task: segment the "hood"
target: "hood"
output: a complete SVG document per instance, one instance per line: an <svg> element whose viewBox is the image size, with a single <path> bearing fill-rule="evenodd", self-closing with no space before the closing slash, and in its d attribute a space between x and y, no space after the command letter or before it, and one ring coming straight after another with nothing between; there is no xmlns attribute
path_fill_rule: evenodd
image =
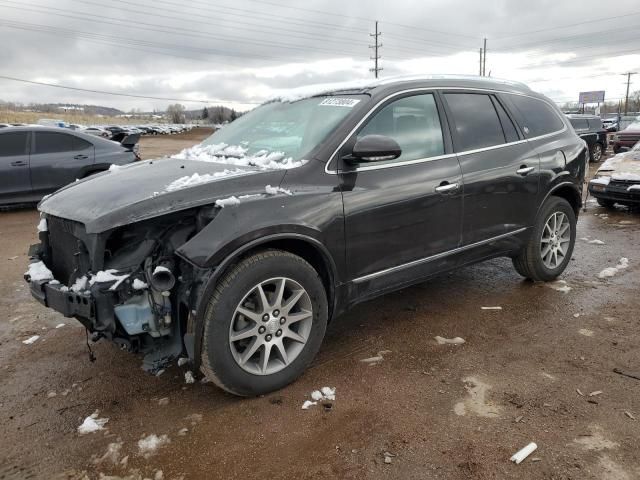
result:
<svg viewBox="0 0 640 480"><path fill-rule="evenodd" d="M598 170L599 173L603 173L610 172L613 176L617 176L620 178L627 176L630 178L636 176L640 178L640 151L628 151L630 152L621 153L605 161Z"/></svg>
<svg viewBox="0 0 640 480"><path fill-rule="evenodd" d="M182 160L168 158L134 163L122 167L114 166L108 171L68 185L42 201L38 207L40 211L50 215L84 223L87 233L98 233L123 225L198 206L202 206L233 195L264 191L265 184L279 185L284 175L284 170L261 170L254 167L232 165L209 162Z"/></svg>

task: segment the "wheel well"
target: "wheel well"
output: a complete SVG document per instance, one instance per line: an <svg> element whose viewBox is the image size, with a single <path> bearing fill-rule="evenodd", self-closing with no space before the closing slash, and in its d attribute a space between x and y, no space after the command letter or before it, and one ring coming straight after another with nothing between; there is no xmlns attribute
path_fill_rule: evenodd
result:
<svg viewBox="0 0 640 480"><path fill-rule="evenodd" d="M563 198L569 202L575 213L577 218L580 209L582 205L582 199L580 195L575 188L567 185L559 188L553 191L551 195L558 197Z"/></svg>
<svg viewBox="0 0 640 480"><path fill-rule="evenodd" d="M234 264L258 252L271 249L283 250L298 256L307 261L316 271L320 277L326 292L329 311L329 320L332 316L334 295L334 277L333 272L330 266L330 261L321 251L321 250L309 242L299 239L278 239L265 242L250 249L242 253L233 263ZM232 268L230 264L227 269Z"/></svg>

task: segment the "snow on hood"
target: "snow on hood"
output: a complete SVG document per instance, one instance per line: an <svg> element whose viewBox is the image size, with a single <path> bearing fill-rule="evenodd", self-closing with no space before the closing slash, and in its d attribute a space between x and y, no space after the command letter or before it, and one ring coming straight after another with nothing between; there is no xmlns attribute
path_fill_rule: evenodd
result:
<svg viewBox="0 0 640 480"><path fill-rule="evenodd" d="M241 166L248 166L257 167L263 170L276 169L289 169L299 167L305 164L305 160L294 161L291 157L285 157L284 152L270 152L262 150L254 154L247 154L248 149L242 146L236 145L228 145L224 143L207 145L203 144L199 144L183 150L171 158L181 160L189 160L218 163L223 164Z"/></svg>
<svg viewBox="0 0 640 480"><path fill-rule="evenodd" d="M640 181L640 151L629 151L617 155L605 161L597 171L602 173L607 172L612 172L611 178L615 180L625 180Z"/></svg>

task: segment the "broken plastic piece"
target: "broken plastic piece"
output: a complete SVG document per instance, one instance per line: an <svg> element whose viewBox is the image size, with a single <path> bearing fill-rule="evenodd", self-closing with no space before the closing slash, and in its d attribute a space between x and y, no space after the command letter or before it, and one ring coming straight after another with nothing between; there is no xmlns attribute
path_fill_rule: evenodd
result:
<svg viewBox="0 0 640 480"><path fill-rule="evenodd" d="M466 343L464 339L460 337L457 337L450 339L439 336L434 337L434 338L439 345L448 344L453 344L457 345Z"/></svg>
<svg viewBox="0 0 640 480"><path fill-rule="evenodd" d="M519 464L537 449L537 443L532 442L519 451L509 459L517 464Z"/></svg>

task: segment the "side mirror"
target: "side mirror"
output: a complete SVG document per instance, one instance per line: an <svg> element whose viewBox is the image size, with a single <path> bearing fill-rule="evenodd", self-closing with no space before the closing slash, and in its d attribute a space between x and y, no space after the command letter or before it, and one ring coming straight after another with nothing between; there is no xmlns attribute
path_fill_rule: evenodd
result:
<svg viewBox="0 0 640 480"><path fill-rule="evenodd" d="M393 139L389 137L380 135L367 135L357 140L354 146L351 155L344 159L352 163L365 162L370 162L392 160L398 158L402 153L399 144Z"/></svg>

